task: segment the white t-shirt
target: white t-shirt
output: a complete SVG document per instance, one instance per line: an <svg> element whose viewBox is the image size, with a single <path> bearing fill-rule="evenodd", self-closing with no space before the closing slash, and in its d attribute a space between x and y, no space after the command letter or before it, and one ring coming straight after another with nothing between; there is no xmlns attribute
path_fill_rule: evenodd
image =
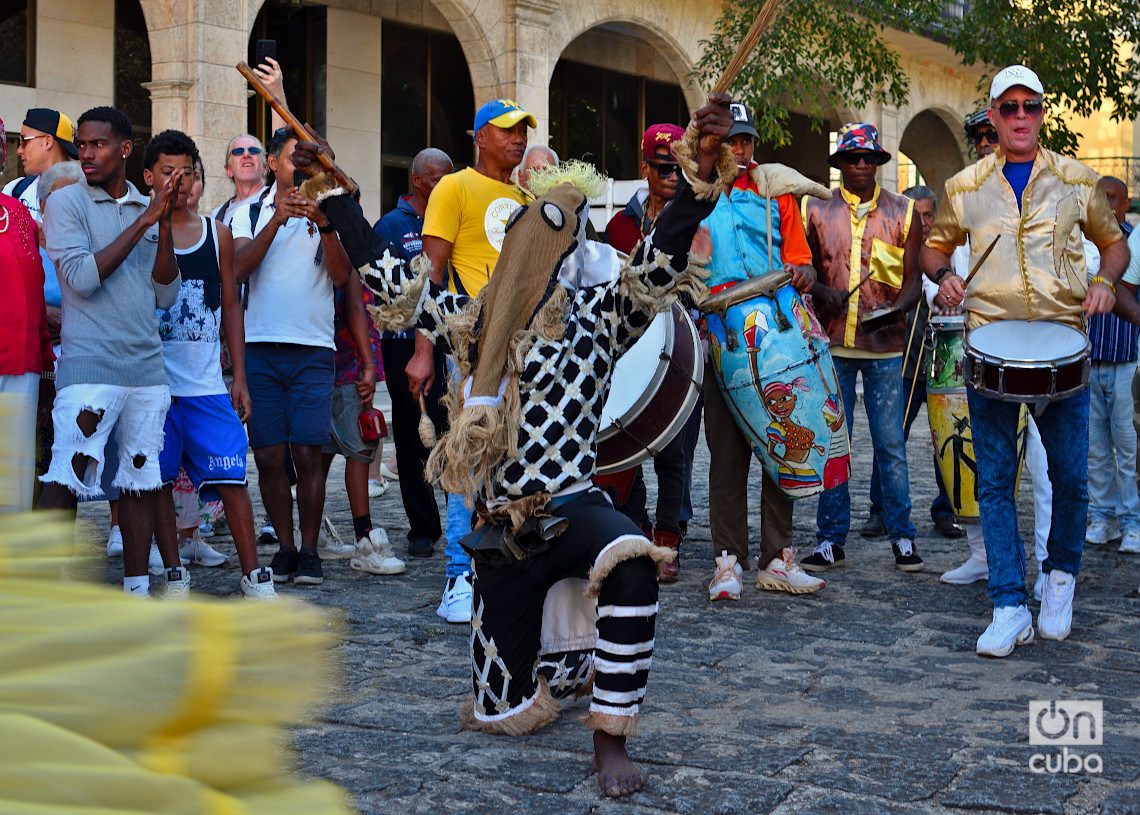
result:
<svg viewBox="0 0 1140 815"><path fill-rule="evenodd" d="M17 198L23 203L37 223L42 225L43 219L39 204L38 190L39 178L37 175ZM15 188L26 177L21 177L11 181L3 187L2 193L11 196Z"/></svg>
<svg viewBox="0 0 1140 815"><path fill-rule="evenodd" d="M265 187L261 187L248 197L239 201L235 200L227 205L223 204L216 208L210 216L219 220L219 213L221 222L228 227L232 227L233 218L238 209L246 205L256 202L265 191ZM271 196L267 195L266 200L272 201ZM224 207L226 211L222 211Z"/></svg>
<svg viewBox="0 0 1140 815"><path fill-rule="evenodd" d="M321 236L314 224L304 218L292 218L279 228L262 262L249 278L249 302L245 317L246 342L277 342L335 349L333 285L325 262L314 263ZM256 227L251 233L249 226L249 204L244 205L235 212L231 222L234 239L252 239L269 223L274 213L275 182L262 204Z"/></svg>
<svg viewBox="0 0 1140 815"><path fill-rule="evenodd" d="M183 250L174 249L182 277L178 298L170 309L158 309L159 334L163 344L164 364L171 396L185 397L227 394L220 362L220 332L221 306L211 309L205 302L206 285L217 286L217 279L206 281L202 278L202 267L209 267L211 275L218 273L219 249L217 234L212 221L199 215L202 225L202 234L194 246ZM207 235L211 236L210 245L206 247Z"/></svg>

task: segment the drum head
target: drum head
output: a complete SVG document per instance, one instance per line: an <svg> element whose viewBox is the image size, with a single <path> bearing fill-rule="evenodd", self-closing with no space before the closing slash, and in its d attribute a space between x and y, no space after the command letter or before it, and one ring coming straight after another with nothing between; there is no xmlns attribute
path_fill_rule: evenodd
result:
<svg viewBox="0 0 1140 815"><path fill-rule="evenodd" d="M1010 362L1042 362L1062 360L1083 354L1088 341L1081 331L1063 324L1045 321L1031 322L1020 320L1006 320L983 325L969 332L967 341L971 347L984 354Z"/></svg>
<svg viewBox="0 0 1140 815"><path fill-rule="evenodd" d="M672 326L672 315L669 311L657 314L638 341L617 360L611 379L609 395L604 405L599 425L603 429L613 426L617 421L630 418L654 392L650 387L659 376L658 368L661 362L661 353L671 345L671 339L668 335Z"/></svg>
<svg viewBox="0 0 1140 815"><path fill-rule="evenodd" d="M929 324L937 326L941 329L948 330L960 330L964 329L965 321L965 314L958 314L956 315L932 315L928 320Z"/></svg>

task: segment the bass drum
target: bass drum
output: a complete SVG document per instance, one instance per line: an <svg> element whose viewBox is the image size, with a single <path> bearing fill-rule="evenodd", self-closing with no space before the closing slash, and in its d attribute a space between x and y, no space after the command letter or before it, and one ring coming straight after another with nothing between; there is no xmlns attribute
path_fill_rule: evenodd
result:
<svg viewBox="0 0 1140 815"><path fill-rule="evenodd" d="M597 473L604 475L636 467L663 449L682 429L696 404L704 371L703 351L695 323L684 308L674 301L669 312L659 313L642 336L617 362L612 375L609 394L603 408L597 440Z"/></svg>

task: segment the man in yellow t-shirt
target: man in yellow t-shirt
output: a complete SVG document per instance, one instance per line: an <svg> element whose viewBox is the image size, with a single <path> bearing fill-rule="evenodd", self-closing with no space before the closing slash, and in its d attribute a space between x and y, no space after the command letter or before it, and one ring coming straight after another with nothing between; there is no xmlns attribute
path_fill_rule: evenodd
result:
<svg viewBox="0 0 1140 815"><path fill-rule="evenodd" d="M495 99L480 108L474 120L474 140L479 149L475 166L441 178L428 200L422 233L423 254L432 261L432 280L442 285L447 270L449 290L476 296L492 276L505 236L505 224L513 212L532 197L509 179L522 160L527 146L527 127L537 127L536 119L511 99ZM471 511L465 506L465 496L448 495L447 540L447 584L437 613L451 623L470 623L471 617L472 588L470 581L470 558L458 542L471 531ZM414 397L429 390L434 374L433 345L417 333L415 353L406 368L410 389ZM431 556L431 548L408 549L413 556Z"/></svg>

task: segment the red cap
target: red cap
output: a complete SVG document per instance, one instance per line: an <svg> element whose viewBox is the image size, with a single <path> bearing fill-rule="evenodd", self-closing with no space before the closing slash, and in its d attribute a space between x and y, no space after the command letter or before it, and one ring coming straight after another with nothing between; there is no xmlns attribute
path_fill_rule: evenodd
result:
<svg viewBox="0 0 1140 815"><path fill-rule="evenodd" d="M661 158L656 151L657 147L664 146L669 149L668 159L675 162L677 159L671 148L671 142L680 141L684 134L684 130L680 127L673 124L662 123L649 126L645 132L642 142L642 151L644 159L651 161Z"/></svg>

